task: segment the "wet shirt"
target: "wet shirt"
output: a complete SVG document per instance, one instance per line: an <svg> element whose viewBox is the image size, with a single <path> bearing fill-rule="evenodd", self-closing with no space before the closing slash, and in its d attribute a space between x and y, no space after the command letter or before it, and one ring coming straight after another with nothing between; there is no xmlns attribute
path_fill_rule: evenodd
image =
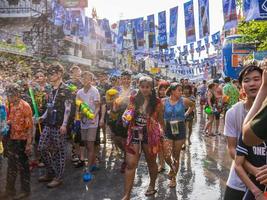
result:
<svg viewBox="0 0 267 200"><path fill-rule="evenodd" d="M239 156L245 156L246 160L256 167L260 167L267 164L266 153L266 147L267 141L259 145L250 147L244 144L242 140L242 137L240 137L239 140L236 150L236 154ZM265 186L260 184L253 175L250 175L250 178L253 183L263 191Z"/></svg>
<svg viewBox="0 0 267 200"><path fill-rule="evenodd" d="M10 119L11 125L11 131L10 138L14 140L25 140L28 138L27 131L32 128L33 128L32 111L30 105L25 101L21 99L18 105L15 106L11 104L10 106L10 110L8 118L9 121Z"/></svg>
<svg viewBox="0 0 267 200"><path fill-rule="evenodd" d="M88 104L90 108L91 108L94 113L96 109L96 105L97 101L99 104L100 100L100 95L97 89L93 86L91 86L89 90L86 92L85 93L84 88L78 91L76 99L79 99ZM93 120L89 120L87 117L82 114L81 121L81 128L84 129L92 128L96 128L98 127L99 115L97 114Z"/></svg>
<svg viewBox="0 0 267 200"><path fill-rule="evenodd" d="M165 101L164 116L164 120L171 121L171 120L175 120L184 121L185 119L185 112L186 108L184 104L183 97L181 97L174 106L170 104L170 100L168 97Z"/></svg>
<svg viewBox="0 0 267 200"><path fill-rule="evenodd" d="M65 102L69 102L72 103L72 95L70 91L68 90L67 85L66 85L63 83L61 83L59 87L56 89L51 89L51 90L48 95L47 112L47 116L45 120L45 124L49 126L53 126L58 127L62 126L64 118L65 108Z"/></svg>
<svg viewBox="0 0 267 200"><path fill-rule="evenodd" d="M228 137L235 138L238 144L239 139L242 135L242 125L247 113L246 109L245 111L244 102L242 101L236 104L226 112L225 121L224 131L224 135ZM246 187L244 183L242 182L237 173L234 166L234 161L232 161L232 163L229 175L227 182L227 186L236 190L242 191L246 192Z"/></svg>
<svg viewBox="0 0 267 200"><path fill-rule="evenodd" d="M147 126L147 115L143 113L139 112L137 112L135 119L135 124L136 126L145 127Z"/></svg>
<svg viewBox="0 0 267 200"><path fill-rule="evenodd" d="M229 101L228 104L230 107L235 104L239 101L239 92L237 88L231 83L227 83L223 88L223 94L229 97Z"/></svg>

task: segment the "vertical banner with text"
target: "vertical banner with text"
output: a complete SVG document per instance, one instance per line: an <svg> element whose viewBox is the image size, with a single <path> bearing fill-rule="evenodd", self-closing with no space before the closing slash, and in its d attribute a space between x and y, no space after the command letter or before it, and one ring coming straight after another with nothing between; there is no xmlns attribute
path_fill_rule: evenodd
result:
<svg viewBox="0 0 267 200"><path fill-rule="evenodd" d="M209 10L209 0L198 0L199 10L199 38L204 38L202 37L209 36L210 34L210 27Z"/></svg>
<svg viewBox="0 0 267 200"><path fill-rule="evenodd" d="M143 18L136 18L138 19L134 19L131 21L132 25L133 32L135 33L137 44L137 49L140 50L144 48L144 22Z"/></svg>
<svg viewBox="0 0 267 200"><path fill-rule="evenodd" d="M223 0L223 6L224 22L224 30L228 30L236 27L238 23L237 19L236 2L235 0Z"/></svg>
<svg viewBox="0 0 267 200"><path fill-rule="evenodd" d="M149 32L148 37L149 48L151 49L154 49L156 46L156 42L155 27L155 22L154 15L150 15L148 16L147 17L147 24L148 34Z"/></svg>
<svg viewBox="0 0 267 200"><path fill-rule="evenodd" d="M158 13L158 34L159 48L162 49L166 49L168 45L167 44L167 40L166 23L166 11L161 11L163 12Z"/></svg>
<svg viewBox="0 0 267 200"><path fill-rule="evenodd" d="M255 20L262 20L267 19L267 1L265 0L243 0L243 10L244 16L246 21Z"/></svg>
<svg viewBox="0 0 267 200"><path fill-rule="evenodd" d="M177 7L171 8L170 11L170 24L169 41L169 46L175 46L177 43L177 32L178 16L178 5Z"/></svg>
<svg viewBox="0 0 267 200"><path fill-rule="evenodd" d="M191 43L196 41L195 25L194 16L194 12L193 1L191 0L190 1L184 4L184 8L185 22L186 42L187 43Z"/></svg>

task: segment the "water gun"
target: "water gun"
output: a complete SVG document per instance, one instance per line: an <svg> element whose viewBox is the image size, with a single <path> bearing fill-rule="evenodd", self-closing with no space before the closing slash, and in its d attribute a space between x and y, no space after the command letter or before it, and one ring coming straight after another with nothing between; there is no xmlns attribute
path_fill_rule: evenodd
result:
<svg viewBox="0 0 267 200"><path fill-rule="evenodd" d="M6 136L8 132L9 128L9 126L7 124L7 112L5 106L2 104L0 107L0 125L1 129L0 131L2 135Z"/></svg>
<svg viewBox="0 0 267 200"><path fill-rule="evenodd" d="M29 92L31 99L34 111L34 115L35 119L38 119L39 117L39 113L37 105L34 97L34 93L32 88L30 86L29 88ZM38 122L38 125L40 133L42 132L40 122Z"/></svg>
<svg viewBox="0 0 267 200"><path fill-rule="evenodd" d="M123 123L126 125L129 125L130 122L133 118L134 114L134 110L132 109L127 109L122 116Z"/></svg>
<svg viewBox="0 0 267 200"><path fill-rule="evenodd" d="M118 90L114 89L109 89L106 93L106 101L109 102L113 101L115 97L119 94Z"/></svg>
<svg viewBox="0 0 267 200"><path fill-rule="evenodd" d="M76 92L78 88L76 88L78 87L71 83L69 84L67 84L67 86L68 90L72 92Z"/></svg>
<svg viewBox="0 0 267 200"><path fill-rule="evenodd" d="M91 120L95 118L95 114L94 113L87 103L84 102L80 100L76 100L76 106L80 108L80 110L84 116L85 115L88 119L92 119Z"/></svg>

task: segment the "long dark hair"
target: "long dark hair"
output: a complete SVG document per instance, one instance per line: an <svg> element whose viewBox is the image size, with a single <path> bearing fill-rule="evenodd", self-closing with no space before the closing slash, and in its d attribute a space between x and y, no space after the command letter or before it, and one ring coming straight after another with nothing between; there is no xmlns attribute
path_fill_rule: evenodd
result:
<svg viewBox="0 0 267 200"><path fill-rule="evenodd" d="M152 89L151 94L149 100L148 107L147 105L146 111L150 116L155 112L157 103L158 101L158 97L157 99L156 92L154 86L154 80L149 77L141 77L139 81L139 85L145 82L151 83ZM145 100L143 95L142 94L140 90L139 90L134 99L134 105L137 111L144 103L144 99Z"/></svg>

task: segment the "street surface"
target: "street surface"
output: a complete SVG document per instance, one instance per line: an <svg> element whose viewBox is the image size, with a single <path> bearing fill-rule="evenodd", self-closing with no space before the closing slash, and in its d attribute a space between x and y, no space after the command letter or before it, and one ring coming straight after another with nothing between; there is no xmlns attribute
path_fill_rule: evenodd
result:
<svg viewBox="0 0 267 200"><path fill-rule="evenodd" d="M182 200L222 200L231 163L226 147L226 141L223 135L212 137L204 137L201 132L205 124L205 117L198 115L193 130L192 139L192 145L181 153L180 168L176 189L170 189L168 186L167 171L158 175L157 186L158 191L154 197L147 198L144 194L149 184L149 180L148 171L144 159L144 155L140 160L132 193L132 200L139 200L149 199L162 200L173 200L177 199ZM87 186L82 179L82 168L76 170L72 165L70 159L68 159L65 173L64 184L57 188L53 189L47 189L45 184L38 183L37 179L40 174L44 173L43 169L34 169L32 173L32 194L28 200L117 200L121 199L123 192L123 176L120 172L120 154L117 152L109 139L106 145L101 145L100 158L101 156L100 170L94 173L94 179ZM0 191L4 191L6 175L6 160L2 160L0 175ZM221 125L221 134L224 128ZM19 180L17 188L19 189Z"/></svg>

